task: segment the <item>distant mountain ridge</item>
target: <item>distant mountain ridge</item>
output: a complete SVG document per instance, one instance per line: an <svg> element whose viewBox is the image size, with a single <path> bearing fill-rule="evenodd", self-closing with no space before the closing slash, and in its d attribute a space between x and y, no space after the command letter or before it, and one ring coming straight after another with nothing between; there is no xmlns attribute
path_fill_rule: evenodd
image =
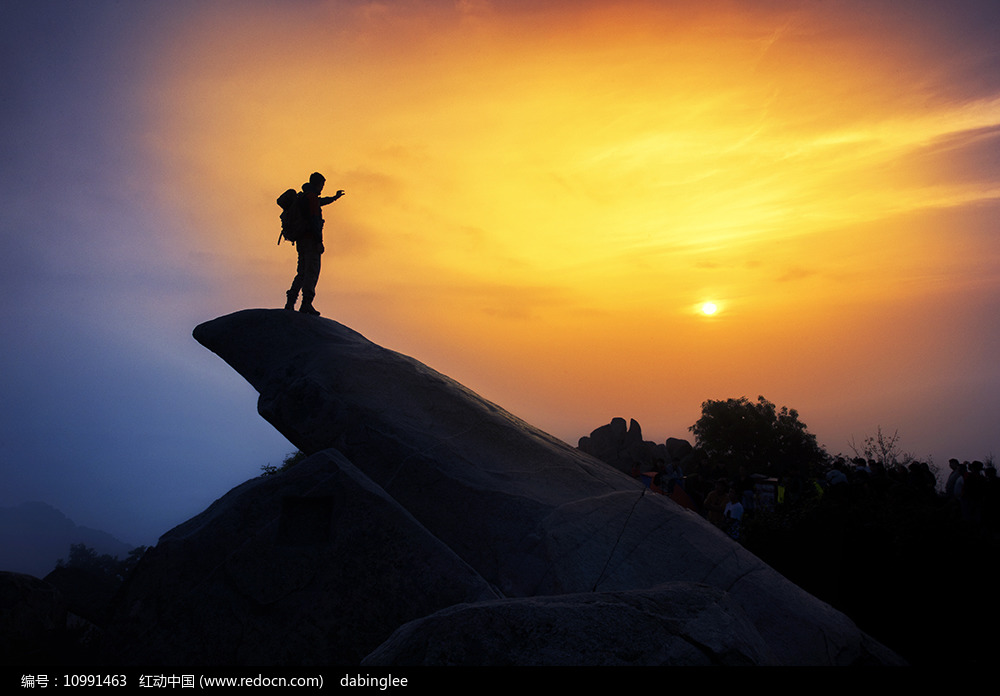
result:
<svg viewBox="0 0 1000 696"><path fill-rule="evenodd" d="M132 547L107 532L78 525L53 506L40 501L33 501L0 508L0 570L23 573L40 578L44 577L55 568L58 559L68 559L70 546L74 544L83 544L93 549L100 555L106 554L123 559L127 556Z"/></svg>

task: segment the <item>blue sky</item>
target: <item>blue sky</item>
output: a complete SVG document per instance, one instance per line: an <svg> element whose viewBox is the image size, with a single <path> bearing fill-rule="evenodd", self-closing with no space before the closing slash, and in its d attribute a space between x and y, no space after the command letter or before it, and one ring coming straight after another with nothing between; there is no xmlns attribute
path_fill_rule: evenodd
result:
<svg viewBox="0 0 1000 696"><path fill-rule="evenodd" d="M11 3L2 8L4 107L2 111L3 193L2 318L0 389L5 396L0 427L1 505L39 499L58 507L78 524L106 529L131 544L149 544L171 526L188 518L234 485L257 474L262 464L277 463L292 447L256 414L254 390L190 338L194 326L227 310L216 297L227 273L208 278L185 267L182 256L189 250L164 248L173 226L183 224L183 215L164 208L154 187L156 162L150 161L138 140L146 124L130 93L147 68L146 58L170 20L166 7L151 3Z"/></svg>

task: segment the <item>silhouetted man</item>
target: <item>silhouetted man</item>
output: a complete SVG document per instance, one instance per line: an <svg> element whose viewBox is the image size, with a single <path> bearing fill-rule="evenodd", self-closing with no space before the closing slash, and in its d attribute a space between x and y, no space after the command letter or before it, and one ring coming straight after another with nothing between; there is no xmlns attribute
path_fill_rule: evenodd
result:
<svg viewBox="0 0 1000 696"><path fill-rule="evenodd" d="M287 292L285 310L294 310L300 289L302 293L302 303L299 311L307 314L316 315L320 314L312 305L320 272L321 256L324 251L322 207L342 197L345 192L341 189L333 197L319 197L325 184L325 177L316 171L302 187L303 194L300 201L303 216L307 222L306 229L296 242L297 256L297 272L291 287Z"/></svg>

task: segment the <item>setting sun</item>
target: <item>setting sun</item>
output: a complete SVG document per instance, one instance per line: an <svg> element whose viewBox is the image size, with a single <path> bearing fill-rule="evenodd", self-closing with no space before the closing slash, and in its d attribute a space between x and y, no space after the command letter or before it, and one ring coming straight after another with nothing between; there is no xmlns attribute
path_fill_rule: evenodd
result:
<svg viewBox="0 0 1000 696"><path fill-rule="evenodd" d="M718 310L718 304L711 302L706 302L700 306L701 311L704 315L709 316L716 314Z"/></svg>

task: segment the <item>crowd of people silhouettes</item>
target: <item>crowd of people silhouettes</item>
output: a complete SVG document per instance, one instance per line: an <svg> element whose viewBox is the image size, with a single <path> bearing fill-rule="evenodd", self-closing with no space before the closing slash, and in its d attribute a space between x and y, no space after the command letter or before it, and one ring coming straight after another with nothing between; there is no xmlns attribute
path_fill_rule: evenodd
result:
<svg viewBox="0 0 1000 696"><path fill-rule="evenodd" d="M917 460L883 463L874 459L835 457L818 470L808 471L790 469L778 477L740 467L737 475L726 475L724 466L698 462L690 466L692 474L686 475L678 463L662 464L650 479L651 487L700 514L735 539L740 540L744 522L758 514L798 503L807 498L849 499L856 502L877 504L881 501L904 498L941 506L977 532L1000 540L1000 480L993 462L949 460L950 473L940 489L936 473L927 462Z"/></svg>

